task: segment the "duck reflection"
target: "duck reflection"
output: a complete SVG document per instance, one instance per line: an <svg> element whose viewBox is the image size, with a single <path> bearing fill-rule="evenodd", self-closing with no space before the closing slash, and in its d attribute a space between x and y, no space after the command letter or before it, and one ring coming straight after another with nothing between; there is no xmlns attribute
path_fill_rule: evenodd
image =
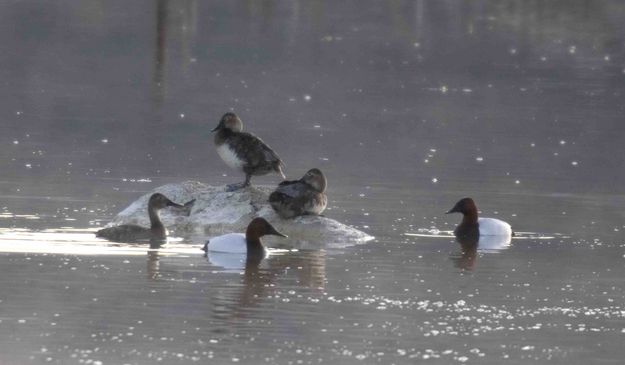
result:
<svg viewBox="0 0 625 365"><path fill-rule="evenodd" d="M159 251L155 250L148 250L147 255L147 267L146 272L149 279L153 280L157 280L160 276L160 255ZM154 248L152 245L152 243L150 248Z"/></svg>
<svg viewBox="0 0 625 365"><path fill-rule="evenodd" d="M456 235L456 242L460 243L461 250L460 254L452 254L451 258L454 263L455 267L465 270L470 270L474 269L477 255L478 255L477 250L479 243L479 232L476 228L475 232L469 232L465 235Z"/></svg>
<svg viewBox="0 0 625 365"><path fill-rule="evenodd" d="M460 269L467 270L473 270L476 264L477 258L480 253L489 253L498 252L509 248L511 240L511 236L480 236L479 231L476 226L474 229L468 229L461 232L456 232L455 239L459 244L462 252L450 255L451 260L454 262L454 266Z"/></svg>
<svg viewBox="0 0 625 365"><path fill-rule="evenodd" d="M321 293L325 286L325 251L298 251L273 254L265 258L258 256L249 256L239 260L238 272L241 272L241 284L236 291L226 297L221 297L220 301L225 300L213 314L221 318L238 318L245 317L247 312L267 301L280 295L294 281L296 287L311 290L315 293ZM217 262L230 265L225 272L237 272L234 265L238 261L231 257L229 261L224 260L224 254L220 255L213 252L208 252L207 257L214 266ZM275 285L279 281L286 281L291 283L279 287Z"/></svg>

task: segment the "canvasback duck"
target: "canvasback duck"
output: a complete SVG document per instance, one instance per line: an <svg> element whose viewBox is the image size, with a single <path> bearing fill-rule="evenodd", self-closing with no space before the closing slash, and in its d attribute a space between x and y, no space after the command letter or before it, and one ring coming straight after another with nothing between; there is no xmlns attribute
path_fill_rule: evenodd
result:
<svg viewBox="0 0 625 365"><path fill-rule="evenodd" d="M230 167L234 169L244 171L246 180L242 183L229 185L228 188L230 191L250 186L250 181L252 176L265 175L271 172L276 172L284 179L286 178L282 170L284 164L277 154L266 144L259 138L250 133L242 132L243 127L242 122L236 114L230 112L223 115L217 127L211 131L216 132L215 141L218 153L224 162Z"/></svg>
<svg viewBox="0 0 625 365"><path fill-rule="evenodd" d="M319 215L324 211L327 205L327 197L325 193L327 181L323 173L318 168L312 168L301 179L292 181L285 181L281 182L275 191L270 194L269 199L270 204L280 217L287 219L302 215Z"/></svg>
<svg viewBox="0 0 625 365"><path fill-rule="evenodd" d="M489 236L498 236L507 237L507 243L512 235L511 226L507 223L498 219L490 218L478 218L478 212L475 202L470 198L464 198L457 202L453 208L449 210L446 214L455 213L463 213L463 221L458 225L454 231L455 236L470 240L481 241L480 237Z"/></svg>
<svg viewBox="0 0 625 365"><path fill-rule="evenodd" d="M160 193L156 193L150 196L148 204L148 213L150 221L150 227L148 228L135 225L122 225L102 229L96 232L96 236L105 239L116 242L133 242L142 241L165 240L167 236L167 231L160 219L159 211L167 207L174 207L187 210L190 210L196 199L190 201L183 205L178 204L170 200L164 195Z"/></svg>
<svg viewBox="0 0 625 365"><path fill-rule="evenodd" d="M203 248L204 251L219 252L241 254L247 254L247 256L256 256L265 257L266 251L260 239L264 235L274 235L282 237L288 237L279 232L269 223L263 218L258 217L252 220L248 226L245 234L239 233L231 233L212 238L206 242Z"/></svg>

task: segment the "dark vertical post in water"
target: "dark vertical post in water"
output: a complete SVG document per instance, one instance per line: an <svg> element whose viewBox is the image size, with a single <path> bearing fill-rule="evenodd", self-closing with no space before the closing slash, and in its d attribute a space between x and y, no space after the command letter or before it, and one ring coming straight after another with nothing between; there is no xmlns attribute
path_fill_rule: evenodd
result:
<svg viewBox="0 0 625 365"><path fill-rule="evenodd" d="M168 0L156 0L156 15L157 19L156 24L156 45L154 78L153 83L155 100L159 106L162 102L166 92L165 81L166 51L167 25L167 6Z"/></svg>

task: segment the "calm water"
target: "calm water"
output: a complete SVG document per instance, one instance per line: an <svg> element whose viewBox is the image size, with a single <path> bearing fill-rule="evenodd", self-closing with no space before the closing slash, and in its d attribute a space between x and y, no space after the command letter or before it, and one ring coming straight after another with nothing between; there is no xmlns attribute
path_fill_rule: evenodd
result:
<svg viewBox="0 0 625 365"><path fill-rule="evenodd" d="M618 1L385 1L381 2L217 1L162 1L25 1L0 3L0 266L0 364L111 364L262 363L295 364L446 364L461 363L484 364L621 364L625 354L625 212L625 154L623 150L625 102L625 5ZM285 160L289 177L298 177L311 167L319 167L328 175L330 203L327 216L355 226L377 237L366 245L282 253L240 270L224 270L201 255L198 239L185 238L164 251L109 245L94 239L91 233L143 193L165 183L194 179L217 185L242 180L217 157L209 132L227 110L236 110L249 130L263 137ZM507 220L519 234L508 250L467 255L453 239L436 233L451 230L461 217L442 214L464 195L475 198L483 214ZM256 184L276 184L277 176L255 178Z"/></svg>

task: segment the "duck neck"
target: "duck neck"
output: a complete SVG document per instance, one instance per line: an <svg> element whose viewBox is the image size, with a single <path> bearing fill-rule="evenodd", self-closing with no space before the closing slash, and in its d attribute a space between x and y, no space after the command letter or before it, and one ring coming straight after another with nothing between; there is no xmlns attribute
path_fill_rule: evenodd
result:
<svg viewBox="0 0 625 365"><path fill-rule="evenodd" d="M463 225L469 226L474 225L476 225L478 221L478 216L477 211L472 211L463 214L463 219L461 223Z"/></svg>
<svg viewBox="0 0 625 365"><path fill-rule="evenodd" d="M264 252L264 248L261 242L259 237L255 237L251 235L248 233L246 233L246 237L247 251L248 255L260 255Z"/></svg>
<svg viewBox="0 0 625 365"><path fill-rule="evenodd" d="M458 243L463 247L463 250L473 247L477 247L479 239L479 228L477 224L466 224L462 223L454 230L454 234Z"/></svg>
<svg viewBox="0 0 625 365"><path fill-rule="evenodd" d="M164 230L164 225L162 224L158 210L151 207L148 210L148 212L152 231L153 230Z"/></svg>
<svg viewBox="0 0 625 365"><path fill-rule="evenodd" d="M315 186L315 185L308 182L303 179L300 179L299 181L307 186L314 191L320 193L324 192L322 191Z"/></svg>
<svg viewBox="0 0 625 365"><path fill-rule="evenodd" d="M218 146L219 145L223 144L226 140L228 138L234 133L232 130L225 128L224 129L220 129L215 135L215 142Z"/></svg>

